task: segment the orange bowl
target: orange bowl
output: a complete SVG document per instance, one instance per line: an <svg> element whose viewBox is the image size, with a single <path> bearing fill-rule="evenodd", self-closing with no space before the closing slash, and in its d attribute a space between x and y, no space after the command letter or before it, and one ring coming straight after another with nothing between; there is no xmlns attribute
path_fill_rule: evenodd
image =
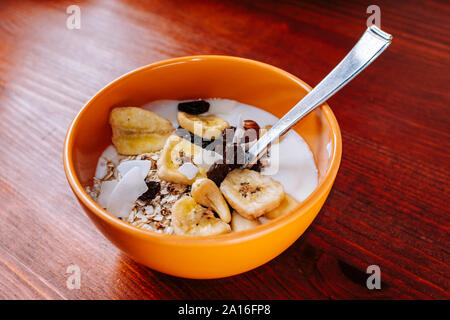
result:
<svg viewBox="0 0 450 320"><path fill-rule="evenodd" d="M63 157L65 172L69 183L83 209L101 232L115 245L133 259L155 270L180 277L205 279L225 277L241 273L260 266L280 254L299 238L317 215L330 191L339 167L342 147L339 126L329 106L325 103L299 122L293 129L300 134L312 150L319 173L319 185L313 192L294 212L249 230L222 235L203 237L189 237L163 234L142 230L118 219L108 213L93 201L83 188L92 183L97 161L101 153L111 142L111 130L108 123L109 112L113 107L134 105L139 106L157 99L168 99L227 98L258 107L280 118L310 90L309 86L291 74L270 65L247 59L225 56L190 56L158 62L135 70L117 79L98 92L79 112L68 129L64 145Z"/></svg>

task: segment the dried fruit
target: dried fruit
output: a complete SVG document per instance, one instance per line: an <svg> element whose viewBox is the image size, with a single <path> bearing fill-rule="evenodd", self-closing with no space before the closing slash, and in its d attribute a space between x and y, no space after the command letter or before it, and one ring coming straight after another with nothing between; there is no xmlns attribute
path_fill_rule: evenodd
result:
<svg viewBox="0 0 450 320"><path fill-rule="evenodd" d="M218 187L225 178L229 172L239 167L244 164L245 156L245 152L242 146L235 143L225 145L222 155L223 159L214 163L209 169L206 174L209 179L215 182Z"/></svg>
<svg viewBox="0 0 450 320"><path fill-rule="evenodd" d="M97 202L102 208L106 208L111 195L114 190L114 189L118 183L118 180L111 180L109 181L104 181L102 182L100 192L98 197Z"/></svg>
<svg viewBox="0 0 450 320"><path fill-rule="evenodd" d="M142 170L138 167L134 167L125 174L119 181L112 191L107 202L106 210L113 215L120 218L126 218L129 214L136 200L144 193L148 190L148 188L143 177Z"/></svg>
<svg viewBox="0 0 450 320"><path fill-rule="evenodd" d="M284 199L278 207L272 210L265 214L265 218L272 220L278 217L291 212L301 203L291 196L287 194L286 194Z"/></svg>
<svg viewBox="0 0 450 320"><path fill-rule="evenodd" d="M109 121L112 128L112 141L118 152L125 155L135 155L150 152L158 151L163 147L165 142L174 129L170 121L150 111L135 107L123 107L121 108L116 108L111 111Z"/></svg>
<svg viewBox="0 0 450 320"><path fill-rule="evenodd" d="M202 168L198 166L199 171L194 178L190 179L177 170L185 163L190 162L192 163L195 155L202 152L202 148L178 136L173 135L168 138L159 158L157 168L158 166L157 172L160 179L170 182L184 184L192 184L195 180L195 178L205 177L207 169Z"/></svg>
<svg viewBox="0 0 450 320"><path fill-rule="evenodd" d="M194 100L196 101L191 101L179 103L178 106L178 110L189 114L196 115L204 113L208 111L210 106L209 102L202 100Z"/></svg>
<svg viewBox="0 0 450 320"><path fill-rule="evenodd" d="M125 176L127 172L136 167L140 169L142 177L144 180L146 178L150 169L151 165L151 161L147 160L128 160L126 161L122 161L117 167L118 172L121 177Z"/></svg>
<svg viewBox="0 0 450 320"><path fill-rule="evenodd" d="M278 207L285 196L283 186L277 181L254 171L246 169L236 169L228 174L220 186L220 190L232 208L236 210L242 216L249 219L254 219Z"/></svg>
<svg viewBox="0 0 450 320"><path fill-rule="evenodd" d="M261 223L257 220L250 220L243 217L235 211L232 213L231 226L233 232L237 232L245 230L250 229L259 225Z"/></svg>
<svg viewBox="0 0 450 320"><path fill-rule="evenodd" d="M216 184L211 180L206 178L197 179L193 184L191 191L192 196L196 202L206 207L212 208L224 222L229 223L231 219L230 211L228 205Z"/></svg>
<svg viewBox="0 0 450 320"><path fill-rule="evenodd" d="M245 144L232 143L226 144L224 142L222 153L223 160L217 162L212 165L209 169L207 173L207 177L215 182L219 186L229 172L233 170L241 167L245 162ZM249 169L260 172L263 166L261 161L259 159L258 162ZM226 139L230 139L229 135Z"/></svg>
<svg viewBox="0 0 450 320"><path fill-rule="evenodd" d="M196 135L200 136L205 139L212 140L220 137L223 130L228 126L228 122L221 118L216 116L210 115L192 115L185 112L180 111L177 115L177 119L181 127Z"/></svg>
<svg viewBox="0 0 450 320"><path fill-rule="evenodd" d="M161 188L160 182L156 181L149 181L145 183L147 184L148 190L139 197L140 200L146 201L150 201L154 199L159 192L160 192Z"/></svg>
<svg viewBox="0 0 450 320"><path fill-rule="evenodd" d="M191 180L195 178L199 170L199 169L197 166L190 162L185 162L178 168L178 172L179 172L186 176L187 179Z"/></svg>
<svg viewBox="0 0 450 320"><path fill-rule="evenodd" d="M207 177L211 180L219 187L221 183L232 169L230 165L222 163L222 161L221 161L214 163L207 172Z"/></svg>
<svg viewBox="0 0 450 320"><path fill-rule="evenodd" d="M230 232L231 230L230 225L215 217L212 211L199 205L191 196L185 196L175 202L172 208L172 224L175 234L179 235L196 236L201 236L216 235Z"/></svg>

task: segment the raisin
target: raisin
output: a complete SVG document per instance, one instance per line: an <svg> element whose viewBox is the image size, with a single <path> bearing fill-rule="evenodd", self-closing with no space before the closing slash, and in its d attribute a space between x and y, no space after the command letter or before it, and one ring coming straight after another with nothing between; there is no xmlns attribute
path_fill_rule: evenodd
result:
<svg viewBox="0 0 450 320"><path fill-rule="evenodd" d="M148 189L148 190L139 197L139 200L145 201L149 201L153 200L160 191L161 187L159 182L155 181L149 181L147 182L146 182Z"/></svg>
<svg viewBox="0 0 450 320"><path fill-rule="evenodd" d="M228 164L226 164L219 162L215 162L209 169L207 173L207 177L214 182L215 182L217 186L220 186L221 182L224 180L228 173L232 170L232 166Z"/></svg>
<svg viewBox="0 0 450 320"><path fill-rule="evenodd" d="M179 103L178 106L178 110L189 114L196 115L204 113L208 111L210 106L209 102L202 100L194 100L196 101L191 101Z"/></svg>
<svg viewBox="0 0 450 320"><path fill-rule="evenodd" d="M219 152L224 159L215 163L211 166L207 173L207 177L219 186L229 172L242 166L245 162L246 149L250 140L258 139L259 135L259 125L255 122L251 120L244 120L244 130L256 130L256 137L250 135L246 135L237 143L232 141L236 131L236 127L230 126L223 130L221 138L214 141L214 144L222 144L222 148ZM249 169L259 172L261 172L262 167L262 163L260 160Z"/></svg>
<svg viewBox="0 0 450 320"><path fill-rule="evenodd" d="M245 153L241 145L235 144L227 144L224 148L222 154L223 159L214 163L209 169L207 173L207 177L214 182L219 186L229 172L239 167L243 164Z"/></svg>

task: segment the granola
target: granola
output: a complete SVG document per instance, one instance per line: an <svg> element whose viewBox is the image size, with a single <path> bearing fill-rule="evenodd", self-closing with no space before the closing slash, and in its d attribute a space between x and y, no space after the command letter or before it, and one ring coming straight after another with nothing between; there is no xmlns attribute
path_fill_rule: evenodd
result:
<svg viewBox="0 0 450 320"><path fill-rule="evenodd" d="M120 159L116 165L111 159L105 159L107 171L104 178L100 178L94 177L93 185L86 187L86 192L97 202L101 189L102 183L106 181L117 180L118 174L117 166L124 161L137 160L147 160L151 161L150 171L147 176L146 181L147 185L152 185L159 184L159 190L152 196L144 197L145 194L136 200L127 218L118 218L142 229L154 231L160 233L173 234L173 229L171 225L172 214L171 209L173 204L182 197L186 195L190 195L190 186L168 182L160 179L157 174L157 162L160 156L160 151L156 152L142 154L135 156L130 156ZM146 193L152 189L150 188Z"/></svg>

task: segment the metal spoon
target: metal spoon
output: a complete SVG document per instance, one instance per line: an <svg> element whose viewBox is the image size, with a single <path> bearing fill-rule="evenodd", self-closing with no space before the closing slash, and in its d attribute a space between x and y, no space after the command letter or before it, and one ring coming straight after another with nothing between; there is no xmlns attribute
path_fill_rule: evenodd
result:
<svg viewBox="0 0 450 320"><path fill-rule="evenodd" d="M245 162L243 168L252 166L266 153L268 146L282 135L302 118L337 92L369 65L373 61L388 47L392 40L392 36L375 26L371 26L365 32L358 42L340 63L313 89L284 116L265 134L251 147L245 157Z"/></svg>

